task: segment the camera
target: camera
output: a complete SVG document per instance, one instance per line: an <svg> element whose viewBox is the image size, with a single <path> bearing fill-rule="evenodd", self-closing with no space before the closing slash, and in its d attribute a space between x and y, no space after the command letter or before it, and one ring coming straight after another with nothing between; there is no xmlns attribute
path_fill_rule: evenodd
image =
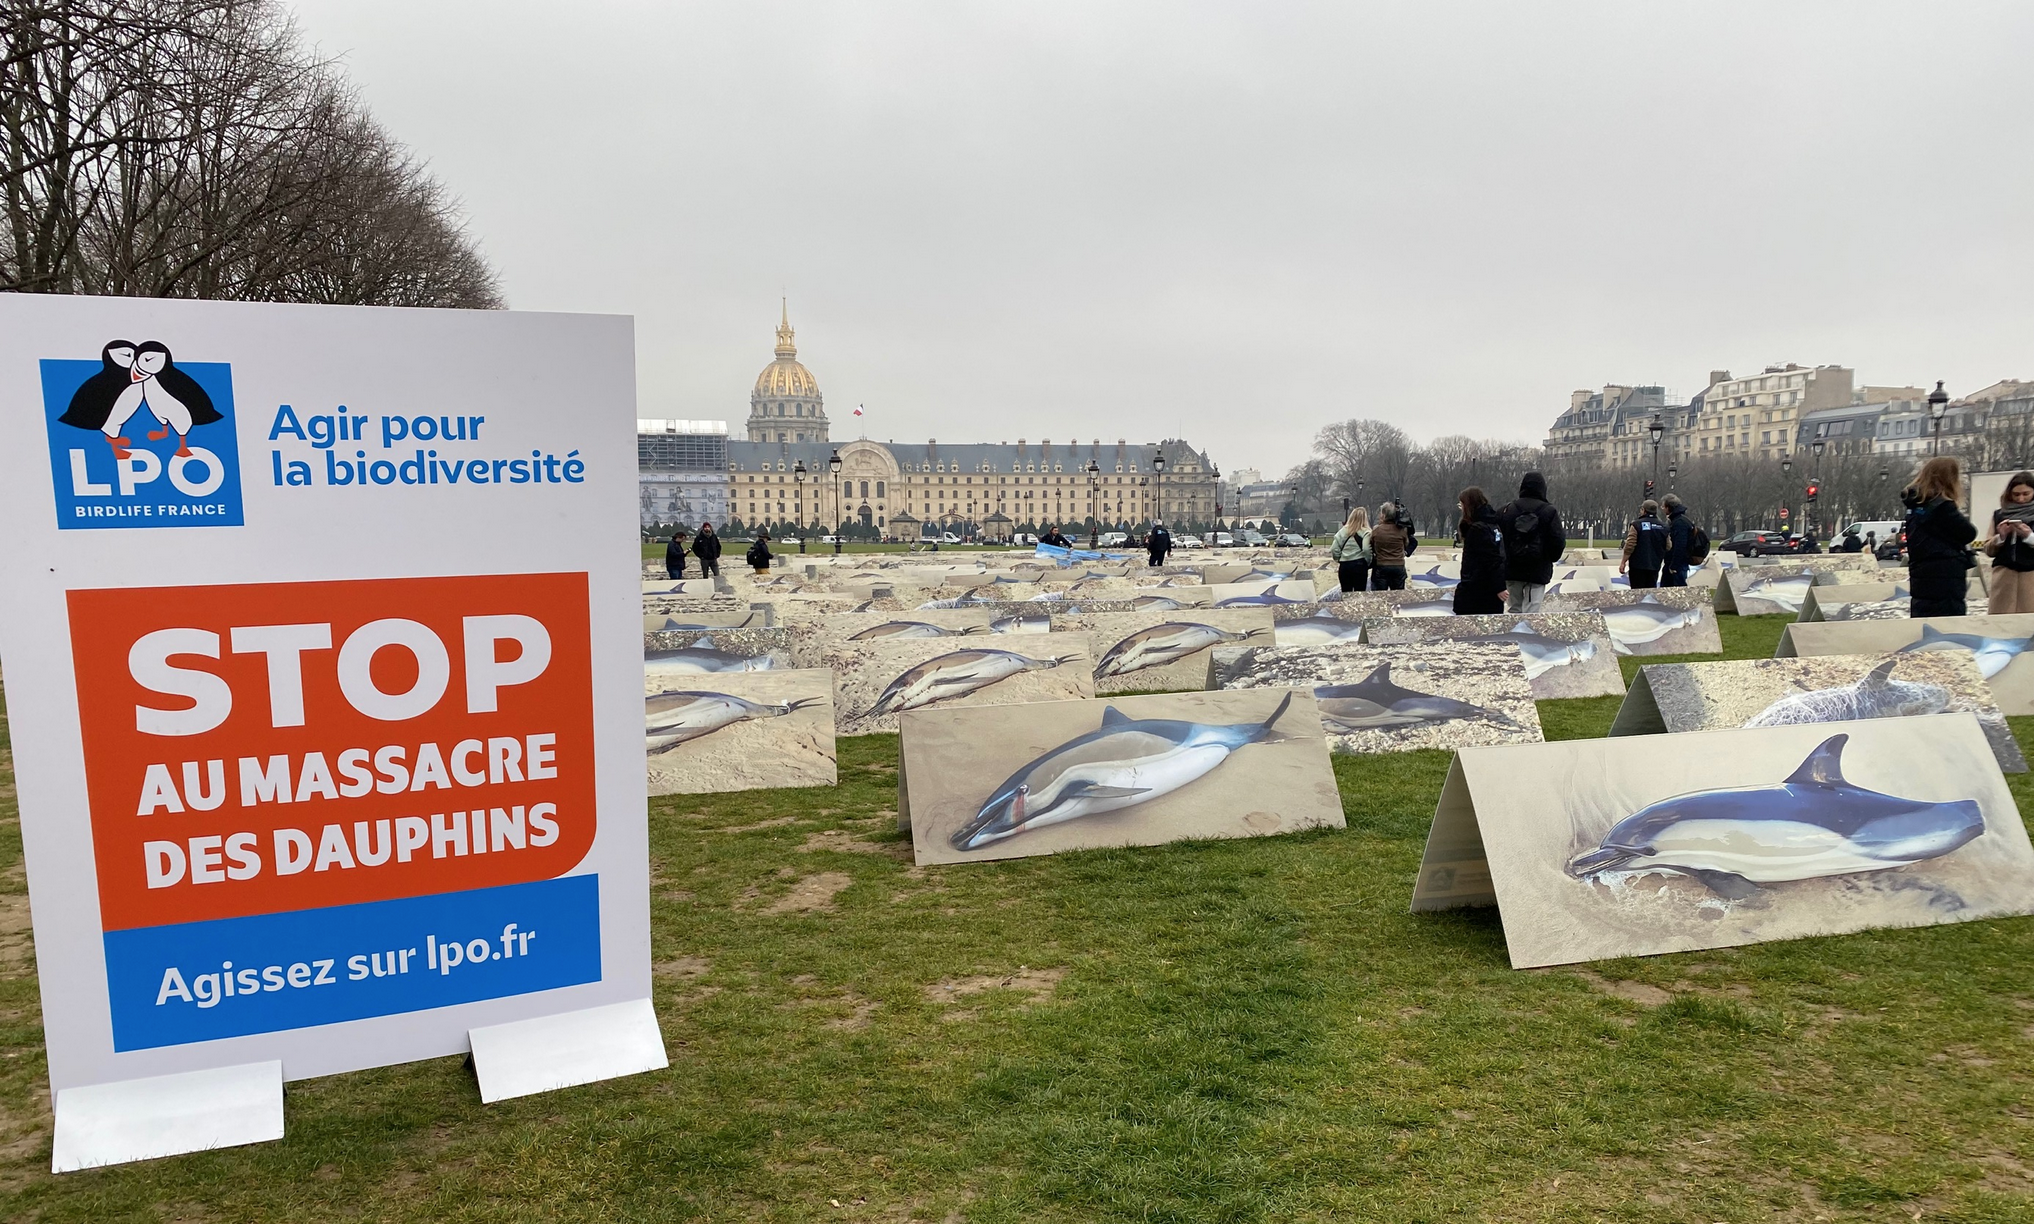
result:
<svg viewBox="0 0 2034 1224"><path fill-rule="evenodd" d="M1910 510L1920 507L1923 503L1923 499L1916 486L1909 485L1902 489L1900 496L1901 503Z"/></svg>

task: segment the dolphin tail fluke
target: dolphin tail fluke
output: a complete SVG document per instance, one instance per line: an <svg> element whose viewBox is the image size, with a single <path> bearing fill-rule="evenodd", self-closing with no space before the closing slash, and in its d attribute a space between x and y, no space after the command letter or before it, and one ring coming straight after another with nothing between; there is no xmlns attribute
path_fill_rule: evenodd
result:
<svg viewBox="0 0 2034 1224"><path fill-rule="evenodd" d="M1848 738L1847 733L1840 733L1830 737L1817 747L1785 781L1791 784L1809 784L1841 785L1846 782L1841 769L1841 755Z"/></svg>
<svg viewBox="0 0 2034 1224"><path fill-rule="evenodd" d="M1255 743L1269 743L1278 742L1291 738L1275 731L1274 726L1290 707L1294 695L1293 691L1288 690L1278 705L1267 719L1261 724L1248 742Z"/></svg>

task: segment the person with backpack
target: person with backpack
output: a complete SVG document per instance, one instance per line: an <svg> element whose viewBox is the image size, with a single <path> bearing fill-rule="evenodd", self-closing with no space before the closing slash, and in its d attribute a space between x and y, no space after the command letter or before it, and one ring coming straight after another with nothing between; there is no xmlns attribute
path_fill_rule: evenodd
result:
<svg viewBox="0 0 2034 1224"><path fill-rule="evenodd" d="M1399 513L1395 502L1386 502L1379 507L1378 524L1368 535L1372 557L1371 584L1375 591L1404 590L1407 581L1406 566L1407 557L1417 548L1417 541L1408 528L1399 521Z"/></svg>
<svg viewBox="0 0 2034 1224"><path fill-rule="evenodd" d="M755 539L746 553L745 558L752 568L756 577L766 576L772 559L768 546L770 538L767 531L758 529Z"/></svg>
<svg viewBox="0 0 2034 1224"><path fill-rule="evenodd" d="M1642 503L1640 517L1629 526L1624 540L1619 573L1628 573L1632 589L1648 589L1657 587L1669 548L1668 528L1658 520L1659 504L1650 498Z"/></svg>
<svg viewBox="0 0 2034 1224"><path fill-rule="evenodd" d="M722 551L722 545L710 522L702 522L699 532L694 544L693 553L701 565L701 577L706 578L716 578L721 574L718 560Z"/></svg>
<svg viewBox="0 0 2034 1224"><path fill-rule="evenodd" d="M1960 463L1952 456L1939 456L1925 460L1911 489L1902 498L1914 505L1908 516L1906 533L1909 561L1910 617L1966 616L1967 570L1976 563L1969 548L1978 531L1956 504L1961 492Z"/></svg>
<svg viewBox="0 0 2034 1224"><path fill-rule="evenodd" d="M1551 581L1553 566L1565 550L1565 536L1557 509L1547 501L1547 487L1544 475L1535 471L1524 474L1517 498L1497 512L1502 529L1510 612L1521 613L1539 612L1546 585Z"/></svg>
<svg viewBox="0 0 2034 1224"><path fill-rule="evenodd" d="M1172 547L1171 537L1161 521L1154 521L1153 529L1147 537L1145 546L1148 554L1149 567L1155 568L1162 567Z"/></svg>
<svg viewBox="0 0 2034 1224"><path fill-rule="evenodd" d="M1345 524L1331 542L1330 557L1338 563L1339 589L1344 593L1359 592L1367 590L1372 559L1367 508L1358 506L1351 510Z"/></svg>
<svg viewBox="0 0 2034 1224"><path fill-rule="evenodd" d="M1459 495L1460 514L1459 533L1463 543L1458 581L1453 598L1453 610L1456 615L1498 614L1503 612L1508 594L1505 561L1505 544L1499 520L1486 495L1479 487L1469 487Z"/></svg>
<svg viewBox="0 0 2034 1224"><path fill-rule="evenodd" d="M1664 587L1686 587L1689 567L1705 562L1710 550L1710 540L1705 530L1687 517L1685 505L1677 495L1670 493L1662 501L1668 514L1667 531L1668 538L1660 585Z"/></svg>

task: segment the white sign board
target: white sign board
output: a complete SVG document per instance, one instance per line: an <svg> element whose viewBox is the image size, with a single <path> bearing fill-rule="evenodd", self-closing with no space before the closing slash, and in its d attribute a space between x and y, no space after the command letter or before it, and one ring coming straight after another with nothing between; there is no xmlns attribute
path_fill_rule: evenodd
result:
<svg viewBox="0 0 2034 1224"><path fill-rule="evenodd" d="M468 1050L468 1032L648 998L646 786L640 753L641 682L631 321L612 317L0 295L0 559L0 655L14 748L52 1086L62 1127L66 1090L275 1061L288 1080Z"/></svg>

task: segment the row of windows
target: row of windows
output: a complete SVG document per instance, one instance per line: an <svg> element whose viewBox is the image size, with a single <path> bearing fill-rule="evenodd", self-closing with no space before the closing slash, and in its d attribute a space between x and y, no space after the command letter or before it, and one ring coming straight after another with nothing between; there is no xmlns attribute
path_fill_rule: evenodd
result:
<svg viewBox="0 0 2034 1224"><path fill-rule="evenodd" d="M796 417L823 417L823 410L817 405L809 405L792 403L792 410L788 415ZM786 405L782 403L763 404L764 411L757 415L782 417L786 416Z"/></svg>

